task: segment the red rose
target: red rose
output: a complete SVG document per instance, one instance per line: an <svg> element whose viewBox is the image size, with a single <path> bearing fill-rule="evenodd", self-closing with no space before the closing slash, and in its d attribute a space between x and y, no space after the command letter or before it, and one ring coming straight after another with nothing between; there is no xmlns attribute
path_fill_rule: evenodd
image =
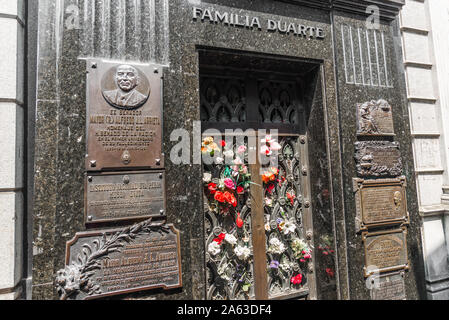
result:
<svg viewBox="0 0 449 320"><path fill-rule="evenodd" d="M215 194L217 190L217 185L214 183L209 183L208 188L211 194Z"/></svg>
<svg viewBox="0 0 449 320"><path fill-rule="evenodd" d="M274 184L270 184L267 189L267 191L271 194L275 188L275 185Z"/></svg>
<svg viewBox="0 0 449 320"><path fill-rule="evenodd" d="M225 197L223 193L219 191L218 190L215 194L214 198L216 198L214 199L221 203L224 203L225 201Z"/></svg>
<svg viewBox="0 0 449 320"><path fill-rule="evenodd" d="M289 193L285 194L287 195L288 200L290 200L292 206L294 205L294 201L296 197L294 196L296 195L292 195Z"/></svg>
<svg viewBox="0 0 449 320"><path fill-rule="evenodd" d="M291 283L295 284L293 285L298 285L302 283L303 276L301 275L303 274L299 274L296 276L291 278Z"/></svg>
<svg viewBox="0 0 449 320"><path fill-rule="evenodd" d="M223 140L221 140L221 143L220 143L222 147L225 147L226 146L226 142Z"/></svg>
<svg viewBox="0 0 449 320"><path fill-rule="evenodd" d="M224 197L225 201L234 207L238 206L237 205L237 201L234 195L226 191L224 194Z"/></svg>
<svg viewBox="0 0 449 320"><path fill-rule="evenodd" d="M237 188L237 192L239 195L244 194L244 188L242 186L238 186Z"/></svg>
<svg viewBox="0 0 449 320"><path fill-rule="evenodd" d="M225 238L226 236L226 234L222 233L218 236L218 240L219 238L222 242Z"/></svg>
<svg viewBox="0 0 449 320"><path fill-rule="evenodd" d="M233 207L237 207L237 200L233 194L231 194L231 201L229 202Z"/></svg>

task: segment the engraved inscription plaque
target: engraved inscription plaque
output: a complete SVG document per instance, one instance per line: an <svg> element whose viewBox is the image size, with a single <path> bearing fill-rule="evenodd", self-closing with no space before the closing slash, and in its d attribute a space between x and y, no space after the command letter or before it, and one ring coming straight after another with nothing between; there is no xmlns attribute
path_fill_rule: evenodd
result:
<svg viewBox="0 0 449 320"><path fill-rule="evenodd" d="M87 171L100 171L104 169L129 168L164 168L161 140L162 136L162 67L155 65L136 65L120 64L92 59L87 61L87 144L86 167Z"/></svg>
<svg viewBox="0 0 449 320"><path fill-rule="evenodd" d="M173 225L166 225L162 223L152 223L151 219L121 230L100 231L77 233L74 239L67 243L66 254L66 268L58 271L55 283L61 300L85 300L157 288L170 289L182 287L181 268L180 245L179 231L175 229Z"/></svg>
<svg viewBox="0 0 449 320"><path fill-rule="evenodd" d="M406 191L406 177L399 177L401 178L389 179L366 180L357 178L353 178L353 186L355 194L356 206L356 233L369 228L379 226L399 224L403 223L407 224L409 219L407 210Z"/></svg>
<svg viewBox="0 0 449 320"><path fill-rule="evenodd" d="M403 168L400 150L400 146L398 142L370 141L364 142L356 142L355 147L356 153L355 158L357 165L357 170L358 176L366 178L367 177L396 177L401 175Z"/></svg>
<svg viewBox="0 0 449 320"><path fill-rule="evenodd" d="M165 215L165 173L156 171L150 172L141 172L108 173L98 174L88 174L86 178L85 191L85 224L115 221L139 219Z"/></svg>
<svg viewBox="0 0 449 320"><path fill-rule="evenodd" d="M375 284L371 290L371 300L406 300L405 284L404 279L404 272L398 272L400 273L395 273L378 276L377 275L374 281Z"/></svg>
<svg viewBox="0 0 449 320"><path fill-rule="evenodd" d="M357 130L357 135L362 136L394 136L394 127L392 113L392 108L388 102L382 99L376 101L374 100L357 105L357 119L358 123Z"/></svg>
<svg viewBox="0 0 449 320"><path fill-rule="evenodd" d="M407 246L406 239L407 231L406 227L401 227L403 228L391 231L382 231L371 233L366 232L362 234L365 251L365 266L364 268L365 278L376 272L382 273L404 269L408 269Z"/></svg>

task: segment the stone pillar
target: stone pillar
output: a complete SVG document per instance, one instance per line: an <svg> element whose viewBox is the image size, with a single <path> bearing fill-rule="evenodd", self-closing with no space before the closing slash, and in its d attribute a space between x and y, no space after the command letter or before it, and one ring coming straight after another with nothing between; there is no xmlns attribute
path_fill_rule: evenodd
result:
<svg viewBox="0 0 449 320"><path fill-rule="evenodd" d="M23 191L24 183L23 179L24 155L24 99L23 95L24 79L24 35L25 31L24 4L22 0L0 0L0 37L2 44L0 51L0 103L1 116L0 121L0 235L0 300L12 300L21 297L21 289L23 253Z"/></svg>
<svg viewBox="0 0 449 320"><path fill-rule="evenodd" d="M449 127L447 121L449 114L449 90L445 86L448 80L449 64L446 58L449 51L449 44L446 39L449 31L449 3L445 0L407 0L401 15L401 26L408 91L408 97L414 148L419 199L420 213L423 218L423 241L426 272L427 291L429 299L449 299L449 271L447 241L448 237L447 203L445 207L443 190L447 190L448 181L448 164L447 153L449 140Z"/></svg>

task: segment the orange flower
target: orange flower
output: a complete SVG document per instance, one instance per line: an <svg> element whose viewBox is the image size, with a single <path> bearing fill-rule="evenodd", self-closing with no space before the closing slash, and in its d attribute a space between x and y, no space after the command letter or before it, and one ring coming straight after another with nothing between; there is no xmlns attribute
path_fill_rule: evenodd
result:
<svg viewBox="0 0 449 320"><path fill-rule="evenodd" d="M224 198L226 202L227 202L234 207L238 206L237 205L237 201L234 195L226 191L224 194Z"/></svg>
<svg viewBox="0 0 449 320"><path fill-rule="evenodd" d="M218 191L215 194L214 198L219 202L224 203L225 201L225 196L222 192Z"/></svg>
<svg viewBox="0 0 449 320"><path fill-rule="evenodd" d="M267 184L272 181L275 181L275 175L271 172L266 172L262 177L263 182Z"/></svg>

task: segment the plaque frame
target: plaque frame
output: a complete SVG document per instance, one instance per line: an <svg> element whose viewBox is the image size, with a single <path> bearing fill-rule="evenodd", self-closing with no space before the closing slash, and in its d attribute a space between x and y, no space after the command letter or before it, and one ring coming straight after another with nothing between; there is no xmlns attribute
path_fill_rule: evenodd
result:
<svg viewBox="0 0 449 320"><path fill-rule="evenodd" d="M361 231L365 231L371 228L386 226L401 225L409 225L409 213L407 207L407 194L406 190L407 184L405 176L398 177L400 178L368 180L359 178L353 178L353 192L355 193L356 211L355 225L356 233L360 233ZM374 219L369 222L369 214L363 210L363 203L364 199L363 194L363 189L370 188L398 187L398 185L401 189L401 195L402 215L396 218L384 219Z"/></svg>
<svg viewBox="0 0 449 320"><path fill-rule="evenodd" d="M103 59L86 59L87 76L86 81L86 147L85 168L87 172L103 171L147 169L165 169L165 157L162 151L163 127L163 66L156 64L144 64L120 62ZM139 73L140 78L148 85L148 91L142 90L138 85L135 89L137 95L148 95L141 106L134 107L116 107L106 97L107 90L112 89L111 80L106 76L121 65L134 67ZM141 150L134 150L127 148L107 151L98 137L106 140L111 139L111 143L118 136L117 144L126 137L126 139L136 138L135 143L141 143L141 139L145 139L146 135L152 135L152 141ZM106 130L108 126L114 125L113 133ZM103 82L105 78L109 80L106 88ZM154 127L150 134L149 127ZM121 90L116 85L116 91ZM134 129L129 131L130 125ZM94 129L94 125L100 128ZM151 122L156 120L156 124ZM107 135L102 138L102 134Z"/></svg>
<svg viewBox="0 0 449 320"><path fill-rule="evenodd" d="M87 296L82 300L92 300L101 298L114 296L155 289L171 290L183 287L182 270L181 250L180 231L172 224L166 224L166 221L162 221L158 223L153 223L151 218L146 221L139 224L140 225L145 224L151 228L168 228L176 235L177 249L176 251L178 264L179 278L178 284L169 286L157 284L156 285L144 286L121 290L105 293L95 294L91 296ZM94 231L78 232L70 241L66 242L66 248L65 263L66 269L70 264L71 257L70 254L70 248L74 245L81 239L85 238L104 237L113 235L124 230L122 227L117 229L100 230ZM136 225L126 228L129 229L133 228L139 225Z"/></svg>
<svg viewBox="0 0 449 320"><path fill-rule="evenodd" d="M166 217L166 208L167 204L166 197L166 182L165 180L166 174L164 170L157 170L153 171L134 171L112 172L100 172L96 173L88 172L85 174L84 197L84 221L86 226L92 225L96 225L106 223L120 222L127 221L135 221L142 220L150 218ZM90 216L88 197L89 179L91 177L120 176L124 177L130 175L147 175L152 174L159 175L162 183L162 196L163 206L162 208L163 212L158 215L141 215L129 217L99 219L95 219L95 216Z"/></svg>
<svg viewBox="0 0 449 320"><path fill-rule="evenodd" d="M401 270L410 270L410 264L408 259L407 236L407 226L401 226L401 228L387 231L367 232L362 232L362 239L364 247L364 256L365 264L363 269L365 278L369 278L367 277L377 274L381 274ZM368 269L369 264L368 261L368 251L369 239L374 237L385 236L390 236L397 235L400 234L402 238L402 245L403 243L401 254L403 257L402 263L394 266L385 267L373 270L374 269Z"/></svg>
<svg viewBox="0 0 449 320"><path fill-rule="evenodd" d="M405 272L403 271L399 271L397 272L389 273L381 275L373 275L376 279L375 281L373 278L373 282L377 282L377 280L379 284L387 282L391 282L398 278L401 283L401 296L402 294L401 299L387 299L389 300L406 300L405 276ZM383 292L382 293L383 288L378 288L374 287L370 289L370 292L371 300L378 301L385 301L386 299L380 299L379 294L380 296Z"/></svg>

